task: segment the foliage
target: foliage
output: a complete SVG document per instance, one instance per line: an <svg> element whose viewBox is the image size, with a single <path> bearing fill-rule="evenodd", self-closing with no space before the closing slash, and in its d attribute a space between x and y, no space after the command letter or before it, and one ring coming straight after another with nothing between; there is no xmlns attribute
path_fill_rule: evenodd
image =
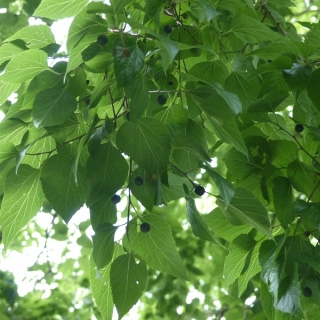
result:
<svg viewBox="0 0 320 320"><path fill-rule="evenodd" d="M0 221L4 250L22 250L21 245L32 246L44 231L34 222L38 212L52 219L44 237L46 251L51 243L77 238L81 250L77 257L72 256L72 248L66 245L59 263L38 258L30 270L42 271L43 276L37 281L49 285L49 294L44 298L44 289L39 288L23 297L18 297L16 285L10 274L0 273L0 311L9 319L61 319L88 319L94 314L97 319L112 319L114 305L121 319L141 299L140 319L302 319L318 319L320 308L320 277L318 240L320 236L320 158L319 23L314 23L319 1L311 1L307 7L302 1L278 0L198 0L194 1L138 0L111 0L109 4L97 1L20 0L0 2L7 11L0 14L2 45L0 49L0 104L5 117L0 124L0 186L1 202ZM50 27L53 21L73 16L67 39L67 52L61 52ZM72 234L66 225L84 204L90 209L90 220L82 222ZM41 18L43 25L28 25L29 16ZM124 221L125 231L120 240L116 236ZM253 296L251 306L245 303ZM192 299L192 290L199 296Z"/></svg>

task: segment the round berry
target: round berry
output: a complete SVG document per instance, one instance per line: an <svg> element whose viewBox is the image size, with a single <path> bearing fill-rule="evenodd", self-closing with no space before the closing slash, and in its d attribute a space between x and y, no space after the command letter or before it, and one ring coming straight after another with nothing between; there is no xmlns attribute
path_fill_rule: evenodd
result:
<svg viewBox="0 0 320 320"><path fill-rule="evenodd" d="M150 231L150 227L151 228L149 223L148 223L145 222L141 224L140 227L141 232L146 233L148 233Z"/></svg>
<svg viewBox="0 0 320 320"><path fill-rule="evenodd" d="M165 25L163 29L166 34L170 34L171 33L173 29L171 25Z"/></svg>
<svg viewBox="0 0 320 320"><path fill-rule="evenodd" d="M173 84L173 81L169 81L168 84L170 86L174 85Z"/></svg>
<svg viewBox="0 0 320 320"><path fill-rule="evenodd" d="M311 297L312 293L312 292L311 288L307 287L304 287L303 291L303 295L308 298Z"/></svg>
<svg viewBox="0 0 320 320"><path fill-rule="evenodd" d="M305 231L304 234L305 237L309 237L311 234L311 232L309 231Z"/></svg>
<svg viewBox="0 0 320 320"><path fill-rule="evenodd" d="M296 124L295 129L295 130L297 133L301 133L304 129L304 126L301 124Z"/></svg>
<svg viewBox="0 0 320 320"><path fill-rule="evenodd" d="M119 195L116 194L111 197L111 202L114 204L118 204L120 202L121 198Z"/></svg>
<svg viewBox="0 0 320 320"><path fill-rule="evenodd" d="M107 36L103 34L102 34L97 37L97 41L98 45L103 46L107 44L108 40Z"/></svg>
<svg viewBox="0 0 320 320"><path fill-rule="evenodd" d="M199 185L197 187L196 185L194 192L195 190L196 195L201 196L205 193L205 188L203 186Z"/></svg>
<svg viewBox="0 0 320 320"><path fill-rule="evenodd" d="M165 95L159 95L157 98L157 100L158 104L163 105L166 103L167 99Z"/></svg>
<svg viewBox="0 0 320 320"><path fill-rule="evenodd" d="M139 186L143 184L143 178L139 176L138 175L135 179L134 177L134 181L135 185Z"/></svg>

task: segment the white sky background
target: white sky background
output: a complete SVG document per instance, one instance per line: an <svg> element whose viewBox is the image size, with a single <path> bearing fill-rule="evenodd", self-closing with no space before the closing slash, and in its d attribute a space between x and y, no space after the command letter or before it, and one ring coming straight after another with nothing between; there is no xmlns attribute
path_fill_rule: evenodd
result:
<svg viewBox="0 0 320 320"><path fill-rule="evenodd" d="M26 247L22 254L15 251L8 250L4 260L0 255L1 263L1 269L10 271L14 275L18 288L19 295L24 296L33 289L35 272L27 272L28 268L34 264L42 250L45 240L43 236L38 239L39 245L34 241L33 247ZM77 226L83 221L89 219L89 210L85 207L77 212L68 224L69 232L72 236L69 239L72 244L68 245L71 250L65 258L73 258L77 259L80 255L80 251L81 247L76 244L76 240L81 234ZM69 27L73 19L69 18L54 22L51 27L57 43L62 45L59 51L66 52L66 41ZM48 251L50 256L50 260L58 264L61 262L61 255L66 245L66 241L58 241L49 238L47 245ZM44 232L50 225L52 221L52 216L44 213L39 213L33 222L42 227ZM202 302L204 299L204 295L198 291L192 286L191 290L186 300L188 304L195 298L199 298ZM195 199L200 212L207 212L206 200L207 194L201 199ZM136 306L131 310L129 315L122 319L139 319ZM127 205L125 197L117 206L118 212L125 210ZM120 239L125 232L125 226L118 228L115 238ZM36 288L47 290L44 296L50 295L50 287L39 283ZM30 18L29 21L30 25L43 24L40 19ZM46 252L39 258L39 263L44 263L48 257ZM90 239L94 232L90 226L87 230L87 235ZM217 160L215 157L211 164L212 168L217 166ZM127 219L119 218L118 225L125 223ZM221 307L220 301L213 301L217 308ZM255 297L249 301L245 301L247 305L253 304ZM38 277L41 278L43 273L39 272ZM181 313L182 309L177 308L177 312ZM3 245L0 245L0 253L3 249ZM117 319L117 315L115 312L113 319ZM205 189L210 191L209 184ZM3 118L2 113L0 120ZM92 319L96 319L93 315Z"/></svg>

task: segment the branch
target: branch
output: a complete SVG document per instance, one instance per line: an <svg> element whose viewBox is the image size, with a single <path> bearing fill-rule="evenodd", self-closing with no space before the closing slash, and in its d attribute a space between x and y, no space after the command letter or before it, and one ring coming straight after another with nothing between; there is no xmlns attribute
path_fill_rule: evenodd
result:
<svg viewBox="0 0 320 320"><path fill-rule="evenodd" d="M264 20L267 15L268 17L271 21L277 28L280 33L285 36L287 36L287 34L286 32L281 25L277 20L270 9L269 8L267 4L267 0L262 0L262 2L261 9L264 10L265 14L265 15L262 21Z"/></svg>

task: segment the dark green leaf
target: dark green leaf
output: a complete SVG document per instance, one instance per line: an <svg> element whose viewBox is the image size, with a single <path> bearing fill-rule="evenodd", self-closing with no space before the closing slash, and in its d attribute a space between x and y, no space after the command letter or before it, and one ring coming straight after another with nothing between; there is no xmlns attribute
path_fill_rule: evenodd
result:
<svg viewBox="0 0 320 320"><path fill-rule="evenodd" d="M284 177L277 177L273 179L273 194L274 206L276 211L277 217L284 229L287 229L289 224L293 222L295 218L295 215L292 207L293 203L293 194L291 185L288 179Z"/></svg>
<svg viewBox="0 0 320 320"><path fill-rule="evenodd" d="M213 169L208 166L203 166L203 167L211 177L218 188L221 194L221 195L226 207L229 205L231 200L234 195L234 189L232 185L229 181L225 179L221 176Z"/></svg>
<svg viewBox="0 0 320 320"><path fill-rule="evenodd" d="M147 268L145 262L141 259L137 265L133 253L128 253L120 256L114 260L111 266L110 275L110 279L112 291L113 299L118 312L120 319L127 313L138 300L142 294L146 286L147 280Z"/></svg>
<svg viewBox="0 0 320 320"><path fill-rule="evenodd" d="M92 255L96 265L98 269L100 269L108 265L112 259L113 255L114 247L114 235L117 229L117 228L110 224L107 223L99 225L97 229L94 236L92 237L93 243L93 250Z"/></svg>
<svg viewBox="0 0 320 320"><path fill-rule="evenodd" d="M59 125L64 123L71 115L75 111L77 107L77 102L74 96L66 89L53 88L42 91L38 93L34 101L33 110L33 122L36 127L46 127Z"/></svg>
<svg viewBox="0 0 320 320"><path fill-rule="evenodd" d="M17 174L16 175L14 167L7 175L5 189L5 194L2 202L0 216L0 222L2 227L3 239L3 244L7 247L17 234L37 213L40 209L43 203L43 193L40 181L40 171L27 165L21 165Z"/></svg>
<svg viewBox="0 0 320 320"><path fill-rule="evenodd" d="M132 224L129 229L129 245L132 250L144 259L144 260L150 267L183 279L188 279L184 266L175 246L170 227L166 221L159 216L152 214L148 214L143 217L143 222L146 222L150 224L150 231L146 233L141 232L137 232L136 223Z"/></svg>
<svg viewBox="0 0 320 320"><path fill-rule="evenodd" d="M186 205L188 217L191 227L192 231L194 235L200 238L208 241L215 242L215 241L212 234L199 213L196 207L194 200L190 195L188 190L186 186L184 185L185 194L186 200Z"/></svg>
<svg viewBox="0 0 320 320"><path fill-rule="evenodd" d="M76 212L81 208L84 203L88 188L84 169L80 164L78 167L78 183L76 184L72 170L73 162L73 158L67 154L57 154L50 157L46 162L42 170L41 177L43 187L46 197L53 208L63 219L67 223Z"/></svg>
<svg viewBox="0 0 320 320"><path fill-rule="evenodd" d="M270 224L267 212L265 208L257 198L250 192L244 189L236 188L235 193L229 205L225 207L224 201L218 200L217 203L224 213L229 221L233 224L237 225L246 224L251 226L255 228L262 233L270 237L271 237Z"/></svg>
<svg viewBox="0 0 320 320"><path fill-rule="evenodd" d="M149 172L154 173L165 170L167 165L170 151L170 137L168 129L163 123L156 119L144 117L135 121L128 121L121 126L117 134L117 145L121 151L125 152L129 156L141 167Z"/></svg>

